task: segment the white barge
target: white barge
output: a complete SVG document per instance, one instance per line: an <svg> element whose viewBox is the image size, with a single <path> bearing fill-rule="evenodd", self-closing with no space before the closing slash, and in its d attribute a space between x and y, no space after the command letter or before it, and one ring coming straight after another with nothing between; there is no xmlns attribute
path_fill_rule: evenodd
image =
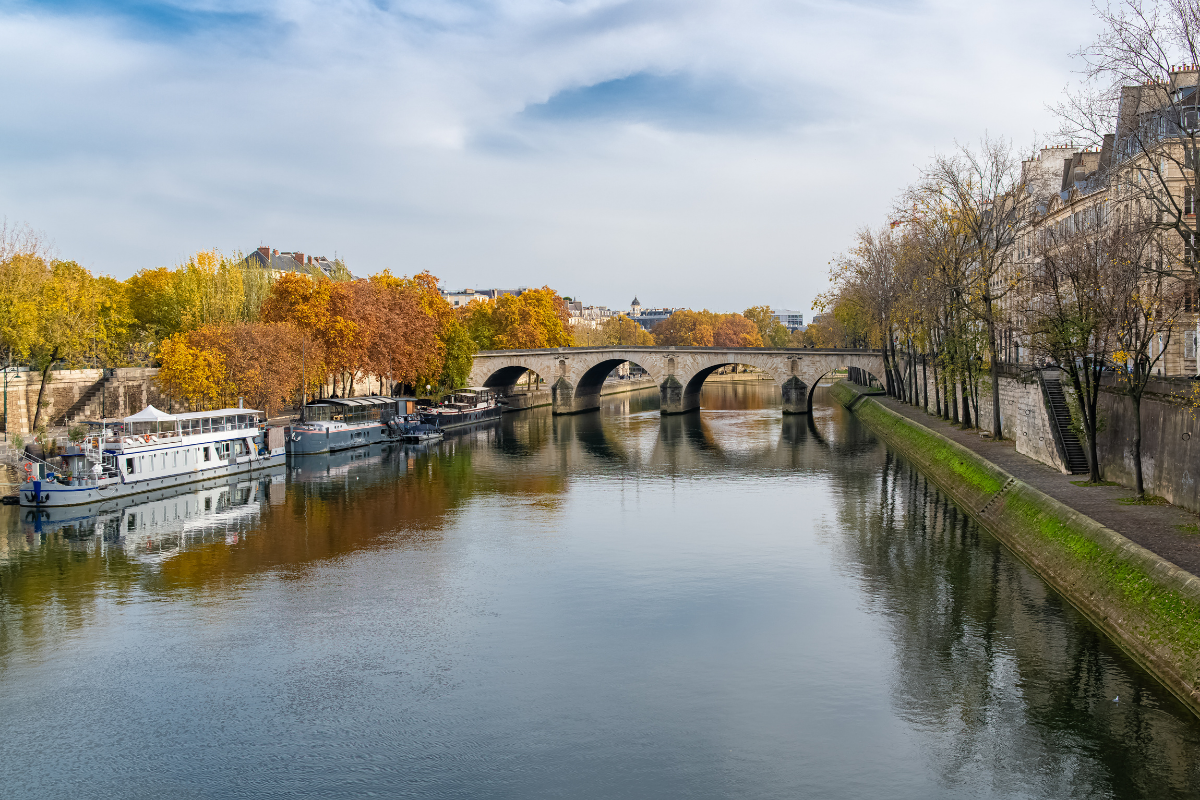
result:
<svg viewBox="0 0 1200 800"><path fill-rule="evenodd" d="M262 429L262 411L236 408L171 415L149 406L137 414L124 418L120 431L103 430L45 461L26 456L21 461L20 505L36 507L71 506L98 502L266 468L285 463L285 440L283 428Z"/></svg>

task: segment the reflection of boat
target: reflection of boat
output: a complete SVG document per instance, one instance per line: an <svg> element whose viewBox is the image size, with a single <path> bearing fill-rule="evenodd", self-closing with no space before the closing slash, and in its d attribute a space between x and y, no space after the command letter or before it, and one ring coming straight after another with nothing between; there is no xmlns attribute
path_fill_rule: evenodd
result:
<svg viewBox="0 0 1200 800"><path fill-rule="evenodd" d="M287 433L287 451L289 455L305 455L332 452L376 444L395 437L395 422L416 411L416 400L412 398L366 396L346 398L331 398L312 401L303 407L300 422L289 426Z"/></svg>
<svg viewBox="0 0 1200 800"><path fill-rule="evenodd" d="M178 550L188 539L212 532L225 536L228 528L257 518L261 510L264 486L268 484L282 492L287 468L279 463L252 476L231 476L195 483L185 487L174 487L83 505L30 507L22 510L21 523L29 531L42 534L58 532L71 539L83 539L96 536L106 543L134 550L154 550L159 561L165 552Z"/></svg>
<svg viewBox="0 0 1200 800"><path fill-rule="evenodd" d="M497 419L501 417L502 407L497 404L495 392L491 389L480 387L472 387L457 390L446 398L440 405L423 408L420 413L420 421L443 430Z"/></svg>
<svg viewBox="0 0 1200 800"><path fill-rule="evenodd" d="M23 481L19 489L21 506L49 507L90 504L261 469L284 461L283 429L260 430L261 411L239 408L171 415L149 406L137 414L124 418L121 431L105 429L45 461L28 456L22 458Z"/></svg>
<svg viewBox="0 0 1200 800"><path fill-rule="evenodd" d="M443 439L443 431L436 426L424 423L406 425L401 430L400 438L407 443L421 443L437 441Z"/></svg>

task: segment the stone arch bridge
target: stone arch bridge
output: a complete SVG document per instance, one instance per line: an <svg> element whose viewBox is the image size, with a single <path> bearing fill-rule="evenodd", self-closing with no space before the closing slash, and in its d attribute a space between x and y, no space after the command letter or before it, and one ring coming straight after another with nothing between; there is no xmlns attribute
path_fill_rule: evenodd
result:
<svg viewBox="0 0 1200 800"><path fill-rule="evenodd" d="M782 389L784 413L805 413L811 410L810 388L824 375L836 369L855 367L880 378L884 376L882 354L878 351L838 349L802 349L629 346L483 351L475 356L469 385L490 387L504 393L513 392L515 385L528 369L539 375L551 388L554 414L570 414L599 409L604 378L626 360L643 368L659 387L662 414L685 413L699 408L700 391L705 379L720 367L740 364L755 367L771 375Z"/></svg>

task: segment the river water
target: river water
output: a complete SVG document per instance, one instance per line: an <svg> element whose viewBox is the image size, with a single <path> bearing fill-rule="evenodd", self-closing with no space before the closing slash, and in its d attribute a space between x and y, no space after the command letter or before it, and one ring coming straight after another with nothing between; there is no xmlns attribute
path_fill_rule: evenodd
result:
<svg viewBox="0 0 1200 800"><path fill-rule="evenodd" d="M777 391L764 384L712 383L704 391L702 413L661 419L653 392L609 398L600 414L553 418L546 409L528 411L430 447L395 447L306 459L236 486L220 485L63 524L5 506L0 514L0 794L7 798L175 797L668 798L1200 798L1200 722L992 538L842 410L818 398L812 420L781 416Z"/></svg>

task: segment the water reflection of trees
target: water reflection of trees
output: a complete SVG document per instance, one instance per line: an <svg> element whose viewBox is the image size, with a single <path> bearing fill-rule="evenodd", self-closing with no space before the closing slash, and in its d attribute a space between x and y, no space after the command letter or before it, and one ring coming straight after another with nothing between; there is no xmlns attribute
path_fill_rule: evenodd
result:
<svg viewBox="0 0 1200 800"><path fill-rule="evenodd" d="M881 450L882 465L867 457L836 473L841 486L837 537L843 561L864 580L870 604L887 620L895 636L893 701L907 721L926 730L930 761L948 785L977 784L982 769L1000 793L1017 795L1033 784L1047 796L1193 797L1200 782L1200 743L1194 717L1161 686L1141 670L993 538L962 513L930 482L893 455Z"/></svg>
<svg viewBox="0 0 1200 800"><path fill-rule="evenodd" d="M160 529L139 530L137 538L99 535L90 524L46 526L40 533L20 522L20 509L6 506L0 513L7 558L0 564L0 668L15 647L29 647L87 623L101 595L120 600L135 591L158 593L197 593L234 590L249 577L272 571L287 575L301 574L314 565L376 547L434 548L441 542L448 514L479 493L561 493L566 483L562 475L551 472L475 469L478 453L494 453L494 431L451 437L437 448L376 447L290 461L291 480L287 485L264 483L255 494L256 514L234 518L212 534L170 541L169 551Z"/></svg>

